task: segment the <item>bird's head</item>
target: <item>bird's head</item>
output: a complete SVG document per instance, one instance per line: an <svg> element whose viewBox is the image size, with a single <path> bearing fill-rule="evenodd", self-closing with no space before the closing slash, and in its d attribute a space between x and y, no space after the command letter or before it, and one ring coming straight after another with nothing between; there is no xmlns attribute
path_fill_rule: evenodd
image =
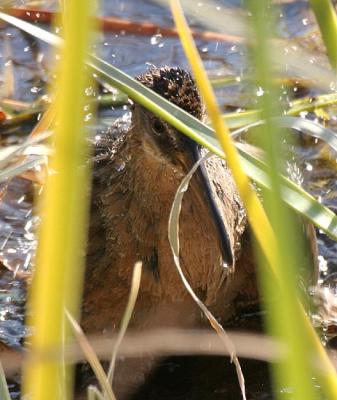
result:
<svg viewBox="0 0 337 400"><path fill-rule="evenodd" d="M148 155L164 165L168 167L172 166L175 170L179 169L185 174L192 168L193 164L199 160L201 156L201 148L196 142L182 134L176 129L143 107L135 103L133 107L133 111L132 122L133 130L140 140L143 149ZM135 78L143 84L176 105L200 120L204 119L204 109L199 92L190 74L180 68L166 67L158 68L152 67L149 71ZM231 266L233 262L233 256L229 237L219 210L206 168L202 166L198 172L201 183L200 188L205 194L206 200L218 231L224 259Z"/></svg>

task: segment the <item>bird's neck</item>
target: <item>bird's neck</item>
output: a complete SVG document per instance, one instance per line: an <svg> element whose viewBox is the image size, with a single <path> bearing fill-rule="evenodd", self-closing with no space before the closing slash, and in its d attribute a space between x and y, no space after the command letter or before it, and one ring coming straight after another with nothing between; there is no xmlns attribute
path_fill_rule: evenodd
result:
<svg viewBox="0 0 337 400"><path fill-rule="evenodd" d="M165 161L151 156L144 145L136 135L130 135L119 148L114 157L108 161L94 164L94 181L92 193L92 199L89 246L89 251L92 242L96 243L91 251L96 253L100 242L102 248L119 232L128 230L129 241L137 239L145 246L152 246L158 236L167 235L167 224L170 211L176 190L183 176L182 172L177 171ZM104 230L104 235L98 234Z"/></svg>

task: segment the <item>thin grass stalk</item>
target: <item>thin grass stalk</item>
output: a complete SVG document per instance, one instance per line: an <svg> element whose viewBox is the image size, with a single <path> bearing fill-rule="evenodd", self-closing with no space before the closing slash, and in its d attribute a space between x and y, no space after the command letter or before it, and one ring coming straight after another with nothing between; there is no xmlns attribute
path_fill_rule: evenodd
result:
<svg viewBox="0 0 337 400"><path fill-rule="evenodd" d="M138 295L141 281L142 266L142 262L137 262L134 267L133 272L130 292L126 308L122 318L121 325L112 354L108 372L108 383L112 386L115 367L118 351L124 337L126 333L130 320L132 316Z"/></svg>
<svg viewBox="0 0 337 400"><path fill-rule="evenodd" d="M337 96L335 92L330 94L326 94L320 95L314 97L305 97L297 100L291 101L291 105L289 109L285 111L285 115L289 115L292 116L300 114L302 112L312 112L318 109L329 107L337 104Z"/></svg>
<svg viewBox="0 0 337 400"><path fill-rule="evenodd" d="M333 106L337 104L337 96L335 92L330 94L326 94L320 95L313 97L306 97L296 100L291 101L290 108L284 111L283 115L288 116L294 116L298 115L303 112L314 112L317 110ZM262 119L261 110L259 109L251 109L241 112L232 112L223 114L223 118L230 129L237 129Z"/></svg>
<svg viewBox="0 0 337 400"><path fill-rule="evenodd" d="M46 131L50 130L53 125L55 121L56 115L55 105L51 104L47 108L44 112L44 113L42 117L35 126L32 130L30 134L30 137L34 137Z"/></svg>
<svg viewBox="0 0 337 400"><path fill-rule="evenodd" d="M315 399L312 383L311 351L307 340L304 326L299 325L298 309L292 305L297 302L297 285L298 267L305 258L302 241L293 223L294 216L282 201L279 170L282 163L280 155L284 138L283 131L273 124L272 119L275 115L280 114L277 105L277 91L272 82L272 61L270 53L270 40L274 19L269 10L271 5L269 0L262 0L258 2L247 0L246 4L251 14L251 23L256 36L255 45L251 46L253 59L256 70L257 85L263 89L264 93L260 98L260 103L265 124L261 128L261 142L266 152L266 161L269 167L269 173L272 190L264 193L265 203L272 226L278 235L277 268L279 279L278 283L272 278L265 268L261 269L260 278L265 296L268 311L267 320L270 332L278 336L290 346L289 356L280 364L276 366L275 373L276 381L279 390L285 386L290 386L293 391L294 399ZM276 300L274 294L279 283L281 289Z"/></svg>
<svg viewBox="0 0 337 400"><path fill-rule="evenodd" d="M94 386L88 386L87 391L87 400L105 400L103 394Z"/></svg>
<svg viewBox="0 0 337 400"><path fill-rule="evenodd" d="M331 0L310 0L310 4L313 10L320 29L321 35L326 47L328 56L330 63L335 71L337 68L337 17L336 12L333 4Z"/></svg>
<svg viewBox="0 0 337 400"><path fill-rule="evenodd" d="M78 342L84 354L86 359L90 365L104 393L103 397L107 400L116 400L116 398L107 376L99 359L91 345L89 341L86 337L80 326L70 313L66 312L67 317L69 321L74 332Z"/></svg>
<svg viewBox="0 0 337 400"><path fill-rule="evenodd" d="M30 341L30 349L34 357L24 365L23 392L36 400L59 400L71 397L70 381L67 368L60 361L40 361L38 355L46 349L52 347L59 348L62 354L64 335L64 311L67 307L74 315L78 316L78 306L80 299L80 291L73 289L70 296L71 286L68 282L74 282L77 290L82 280L83 249L85 240L85 219L88 201L88 172L84 162L87 157L83 128L84 90L87 81L84 63L90 37L89 18L92 3L88 0L73 0L68 3L64 20L65 44L61 51L61 58L56 85L57 89L56 96L57 124L55 128L55 155L51 160L52 172L47 181L41 206L43 219L39 232L39 244L37 254L37 265L29 299L30 316L27 323L33 328L33 335Z"/></svg>

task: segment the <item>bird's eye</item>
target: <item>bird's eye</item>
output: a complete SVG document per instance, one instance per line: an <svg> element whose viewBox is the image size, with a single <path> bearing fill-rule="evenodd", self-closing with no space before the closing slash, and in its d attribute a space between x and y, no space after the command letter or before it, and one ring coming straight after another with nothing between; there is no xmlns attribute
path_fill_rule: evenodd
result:
<svg viewBox="0 0 337 400"><path fill-rule="evenodd" d="M152 125L155 132L155 133L159 134L163 133L165 129L165 125L164 124L161 120L157 119L154 120Z"/></svg>

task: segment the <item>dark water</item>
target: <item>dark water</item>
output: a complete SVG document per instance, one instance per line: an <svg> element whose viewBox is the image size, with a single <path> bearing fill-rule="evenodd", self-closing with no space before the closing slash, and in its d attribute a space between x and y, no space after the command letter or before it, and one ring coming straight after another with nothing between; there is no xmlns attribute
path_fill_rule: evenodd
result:
<svg viewBox="0 0 337 400"><path fill-rule="evenodd" d="M18 277L28 272L33 259L36 247L35 231L38 219L31 205L33 186L24 179L15 179L8 185L3 185L0 209L0 260L13 272L3 271L0 276L0 339L11 346L18 346L26 331L23 324L25 295L24 285ZM163 361L161 367L154 372L134 399L205 399L211 400L224 399L239 399L240 395L234 368L227 359L203 357L197 358L181 358L175 357ZM0 89L5 87L4 79L6 68L14 67L14 86L13 99L29 103L40 98L46 91L46 83L51 79L54 56L44 44L33 40L11 27L0 26ZM167 65L178 65L184 68L188 66L178 39L155 35L151 37L131 35L123 32L101 34L93 50L106 60L131 75L136 75L145 71L150 63L158 66ZM234 43L209 42L198 40L197 44L208 72L213 77L237 77L237 83L217 88L218 99L224 111L243 107L255 107L258 90L242 78L252 73L246 63L246 49L241 45ZM303 138L296 148L298 166L304 177L304 186L324 203L333 209L337 207L337 188L335 176L336 155L320 142ZM326 60L322 52L311 14L306 1L292 1L283 5L280 12L278 31L292 46L297 46L300 40L305 48L315 51L316 59L326 66ZM159 25L168 26L173 23L168 9L148 0L104 0L101 13L105 15L114 15L134 21L150 21ZM272 399L268 374L268 366L262 362L243 361L243 371L246 378L248 399ZM322 281L335 293L337 276L337 245L324 234L318 231L318 238ZM211 29L204 17L208 6L219 12L219 22L221 22L223 8L229 6L235 10L243 2L239 1L216 1L210 6L205 1L195 2L196 13L190 20L194 29ZM6 144L21 140L22 135L30 130L31 124L27 123L14 127L3 129L2 142ZM295 87L284 88L282 101L286 102L303 94L319 94L319 89L312 87ZM110 108L101 112L97 124L103 129L122 111ZM335 128L336 120L331 107L329 124ZM291 398L288 388L284 388L282 396ZM318 118L314 114L307 118Z"/></svg>

